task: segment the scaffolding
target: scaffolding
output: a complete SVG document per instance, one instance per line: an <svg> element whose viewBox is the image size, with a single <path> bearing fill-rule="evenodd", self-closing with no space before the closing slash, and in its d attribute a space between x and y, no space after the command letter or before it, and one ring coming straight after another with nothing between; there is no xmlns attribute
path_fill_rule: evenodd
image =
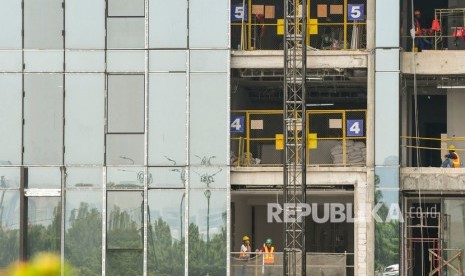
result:
<svg viewBox="0 0 465 276"><path fill-rule="evenodd" d="M283 275L306 275L305 220L302 216L302 209L306 201L306 120L305 116L306 108L305 94L306 72L306 56L307 0L285 0L284 41L284 105L283 128L285 145L284 150L283 169L284 181L284 211L285 215L284 224L284 250ZM295 215L292 219L286 220L287 214Z"/></svg>
<svg viewBox="0 0 465 276"><path fill-rule="evenodd" d="M465 8L453 8L451 9L435 9L435 19L438 20L439 25L439 29L434 31L434 41L435 51L443 47L445 42L444 39L450 37L454 37L457 43L458 37L465 37L465 35L458 35L463 33L465 26ZM450 26L452 32L453 32L452 36L448 36L448 30L444 30L443 25L450 19L457 19L458 22L462 22L462 24L458 24L461 26Z"/></svg>

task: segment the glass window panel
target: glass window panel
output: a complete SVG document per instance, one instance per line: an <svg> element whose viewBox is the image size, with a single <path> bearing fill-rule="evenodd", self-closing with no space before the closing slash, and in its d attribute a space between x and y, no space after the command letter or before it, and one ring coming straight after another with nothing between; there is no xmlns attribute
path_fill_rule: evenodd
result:
<svg viewBox="0 0 465 276"><path fill-rule="evenodd" d="M65 129L65 164L103 164L104 158L105 96L105 78L104 74L67 74L65 84L66 84L65 115L66 120Z"/></svg>
<svg viewBox="0 0 465 276"><path fill-rule="evenodd" d="M154 187L161 188L159 187L168 188L181 188L185 186L186 176L186 167L154 167L149 169L149 187Z"/></svg>
<svg viewBox="0 0 465 276"><path fill-rule="evenodd" d="M150 190L148 193L149 217L148 234L148 242L147 246L148 252L148 269L151 275L183 275L184 271L185 243L184 227L185 227L184 219L185 215L185 196L183 190Z"/></svg>
<svg viewBox="0 0 465 276"><path fill-rule="evenodd" d="M18 260L19 256L20 238L21 234L20 227L20 195L19 191L14 191L0 190L0 265L0 269L4 268L14 261Z"/></svg>
<svg viewBox="0 0 465 276"><path fill-rule="evenodd" d="M106 159L107 165L140 165L144 164L144 134L109 134L106 141L107 145Z"/></svg>
<svg viewBox="0 0 465 276"><path fill-rule="evenodd" d="M124 51L120 50L106 50L107 56L107 71L110 72L145 72L145 55L144 51L138 51L134 50L132 51L128 50Z"/></svg>
<svg viewBox="0 0 465 276"><path fill-rule="evenodd" d="M399 174L399 167L381 167L377 166L376 168L375 166L375 184L377 188L399 188L400 177Z"/></svg>
<svg viewBox="0 0 465 276"><path fill-rule="evenodd" d="M465 232L465 199L445 199L444 202L445 212L444 210L445 224L444 229L445 243L445 247L457 250L453 250L446 252L446 257L445 259L449 260L460 250L465 250L465 238L464 240ZM464 267L462 271L465 272Z"/></svg>
<svg viewBox="0 0 465 276"><path fill-rule="evenodd" d="M145 38L145 18L107 18L107 47L112 49L129 48L144 48Z"/></svg>
<svg viewBox="0 0 465 276"><path fill-rule="evenodd" d="M150 94L149 99L149 163L153 165L185 165L187 157L187 115L186 117L187 82L185 74L150 74L150 82L152 84L149 89Z"/></svg>
<svg viewBox="0 0 465 276"><path fill-rule="evenodd" d="M226 197L226 191L196 190L191 190L189 194L189 275L226 275L226 259L227 255L226 248L226 225L227 213L226 206L227 202Z"/></svg>
<svg viewBox="0 0 465 276"><path fill-rule="evenodd" d="M62 33L63 27L63 15L62 0L49 0L45 1L29 0L24 0L24 48L29 49L56 49L63 48L63 37Z"/></svg>
<svg viewBox="0 0 465 276"><path fill-rule="evenodd" d="M227 188L227 175L228 167L222 167L200 166L190 166L190 186L194 188Z"/></svg>
<svg viewBox="0 0 465 276"><path fill-rule="evenodd" d="M145 14L144 0L108 0L108 16L144 16Z"/></svg>
<svg viewBox="0 0 465 276"><path fill-rule="evenodd" d="M162 0L150 0L149 11L150 14L149 19L149 42L151 48L187 48L187 4L187 0L172 0L168 1ZM173 16L172 13L166 11L176 11L176 16ZM208 9L203 11L202 12L203 16ZM214 21L210 21L211 25ZM203 17L209 17L208 15Z"/></svg>
<svg viewBox="0 0 465 276"><path fill-rule="evenodd" d="M24 75L24 88L25 92L24 103L24 116L25 120L24 127L24 164L46 164L51 165L62 164L63 156L63 76L56 74L31 74L29 75Z"/></svg>
<svg viewBox="0 0 465 276"><path fill-rule="evenodd" d="M9 26L7 27L0 28L0 49L22 49L22 12L21 1L0 1L0 26Z"/></svg>
<svg viewBox="0 0 465 276"><path fill-rule="evenodd" d="M0 165L21 164L22 146L22 78L21 74L0 74L0 86L3 90L0 94L0 103L5 103L0 105L0 155Z"/></svg>
<svg viewBox="0 0 465 276"><path fill-rule="evenodd" d="M61 197L28 197L27 212L27 221L28 225L27 230L26 254L27 258L31 258L36 254L41 252L48 251L60 254L61 234Z"/></svg>
<svg viewBox="0 0 465 276"><path fill-rule="evenodd" d="M66 57L65 62L66 60L66 72L105 72L105 51L71 51L69 50L65 52Z"/></svg>
<svg viewBox="0 0 465 276"><path fill-rule="evenodd" d="M101 49L105 48L105 1L85 0L67 0L65 5L66 15L65 19L66 29L66 34L65 38L66 44L66 48L95 49Z"/></svg>
<svg viewBox="0 0 465 276"><path fill-rule="evenodd" d="M25 72L63 72L64 55L62 51L57 50L53 51L44 50L36 51L28 51L24 51Z"/></svg>
<svg viewBox="0 0 465 276"><path fill-rule="evenodd" d="M150 52L150 71L168 72L173 71L186 71L187 61L187 52L182 50L155 50Z"/></svg>
<svg viewBox="0 0 465 276"><path fill-rule="evenodd" d="M227 123L228 119L228 98L229 96L227 74L191 74L190 81L190 160L193 165L200 165L204 159L210 160L210 165L227 164L227 144L229 128Z"/></svg>
<svg viewBox="0 0 465 276"><path fill-rule="evenodd" d="M380 127L375 127L375 165L398 165L399 163L399 109L399 72L376 72L375 95L375 125ZM390 116L386 116L386 114L390 114Z"/></svg>
<svg viewBox="0 0 465 276"><path fill-rule="evenodd" d="M107 170L107 189L116 189L139 188L143 188L144 184L144 167L117 167L113 168L109 167Z"/></svg>
<svg viewBox="0 0 465 276"><path fill-rule="evenodd" d="M102 188L102 174L103 172L101 168L89 168L74 167L70 168L66 168L66 188Z"/></svg>
<svg viewBox="0 0 465 276"><path fill-rule="evenodd" d="M190 66L191 72L227 72L228 70L229 50L192 50L190 57Z"/></svg>
<svg viewBox="0 0 465 276"><path fill-rule="evenodd" d="M19 188L20 186L20 172L21 174L20 168L0 168L0 189L4 188L9 189Z"/></svg>
<svg viewBox="0 0 465 276"><path fill-rule="evenodd" d="M143 216L143 208L142 204L143 200L143 192L131 191L113 191L107 193L107 249L143 249L143 230L142 226Z"/></svg>
<svg viewBox="0 0 465 276"><path fill-rule="evenodd" d="M108 75L108 133L144 133L144 115L145 111L144 104L144 75Z"/></svg>
<svg viewBox="0 0 465 276"><path fill-rule="evenodd" d="M229 1L207 0L189 0L189 47L193 48L206 47L218 47L229 48L229 37L228 39L230 25L229 24ZM205 15L207 11L208 16Z"/></svg>
<svg viewBox="0 0 465 276"><path fill-rule="evenodd" d="M26 185L27 188L54 188L56 189L61 188L61 171L59 167L51 167L45 168L33 167L28 169L28 177Z"/></svg>
<svg viewBox="0 0 465 276"><path fill-rule="evenodd" d="M22 51L0 51L0 72L21 72L22 70Z"/></svg>
<svg viewBox="0 0 465 276"><path fill-rule="evenodd" d="M65 249L64 254L65 258L70 264L76 268L76 275L101 275L102 265L102 192L92 191L66 191L65 222Z"/></svg>
<svg viewBox="0 0 465 276"><path fill-rule="evenodd" d="M112 251L111 250L106 252L106 274L114 276L134 276L143 275L143 251L141 250L133 251L135 250L127 251L122 250Z"/></svg>

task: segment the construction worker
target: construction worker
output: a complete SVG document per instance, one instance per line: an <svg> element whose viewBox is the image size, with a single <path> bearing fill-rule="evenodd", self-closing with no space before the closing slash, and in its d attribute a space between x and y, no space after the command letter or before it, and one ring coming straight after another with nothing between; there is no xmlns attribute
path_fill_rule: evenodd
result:
<svg viewBox="0 0 465 276"><path fill-rule="evenodd" d="M274 255L275 249L273 245L272 247L272 239L268 238L263 246L260 251L264 254L263 257L263 262L264 266L263 269L264 275L275 275L275 266L274 268L275 260L275 253Z"/></svg>
<svg viewBox="0 0 465 276"><path fill-rule="evenodd" d="M415 34L415 47L416 47L418 52L420 52L423 50L424 42L423 44L422 31L420 21L421 16L421 12L419 10L415 10L414 12L415 28L414 30Z"/></svg>
<svg viewBox="0 0 465 276"><path fill-rule="evenodd" d="M241 246L239 258L245 260L249 260L250 258L251 247L250 246L250 240L248 236L243 236L243 240L242 238L243 243Z"/></svg>
<svg viewBox="0 0 465 276"><path fill-rule="evenodd" d="M448 149L449 149L449 154L447 154L443 157L447 158L443 161L441 167L446 168L460 168L461 166L461 162L459 154L456 151L456 149L454 145L450 145Z"/></svg>

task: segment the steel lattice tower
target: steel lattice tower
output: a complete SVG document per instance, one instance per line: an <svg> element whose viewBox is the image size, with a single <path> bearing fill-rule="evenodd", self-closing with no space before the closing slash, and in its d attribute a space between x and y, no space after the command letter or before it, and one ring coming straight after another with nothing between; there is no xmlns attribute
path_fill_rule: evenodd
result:
<svg viewBox="0 0 465 276"><path fill-rule="evenodd" d="M284 112L283 116L284 138L284 162L283 166L284 178L284 211L296 215L291 215L295 220L283 220L284 228L284 275L306 275L305 218L299 217L302 212L302 207L306 200L306 102L305 98L306 70L306 58L307 4L307 0L285 0L284 61Z"/></svg>

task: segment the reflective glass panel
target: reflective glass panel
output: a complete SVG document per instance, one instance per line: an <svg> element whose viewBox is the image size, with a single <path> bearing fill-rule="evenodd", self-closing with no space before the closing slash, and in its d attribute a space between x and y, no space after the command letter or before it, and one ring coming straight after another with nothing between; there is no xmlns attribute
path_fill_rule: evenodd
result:
<svg viewBox="0 0 465 276"><path fill-rule="evenodd" d="M0 87L2 87L2 91L0 94L0 103L9 103L0 105L0 154L0 165L4 165L21 164L22 146L22 99L22 79L21 74L0 74Z"/></svg>
<svg viewBox="0 0 465 276"><path fill-rule="evenodd" d="M228 117L228 102L229 94L226 74L191 74L190 79L190 156L191 164L197 165L202 164L202 160L209 160L211 165L227 164L227 143L229 130Z"/></svg>
<svg viewBox="0 0 465 276"><path fill-rule="evenodd" d="M66 15L65 19L66 29L66 34L65 38L66 44L66 48L93 49L103 49L105 46L105 1L99 0L100 1L92 0L67 0L65 5Z"/></svg>
<svg viewBox="0 0 465 276"><path fill-rule="evenodd" d="M61 199L58 197L29 197L27 200L27 219L26 254L27 258L32 258L36 253L47 251L54 252L58 254L60 253L61 233Z"/></svg>
<svg viewBox="0 0 465 276"><path fill-rule="evenodd" d="M145 36L144 37L145 30L145 18L107 18L107 47L112 49L131 48L144 48Z"/></svg>
<svg viewBox="0 0 465 276"><path fill-rule="evenodd" d="M0 1L0 26L9 26L7 27L0 28L0 49L22 49L22 12L21 1Z"/></svg>
<svg viewBox="0 0 465 276"><path fill-rule="evenodd" d="M142 249L143 237L142 220L143 222L143 192L129 191L113 191L107 193L107 249Z"/></svg>
<svg viewBox="0 0 465 276"><path fill-rule="evenodd" d="M147 246L148 252L148 269L150 275L182 275L184 272L185 243L184 224L185 211L186 204L183 190L150 190L148 196L149 214L148 237L148 242Z"/></svg>
<svg viewBox="0 0 465 276"><path fill-rule="evenodd" d="M145 15L144 4L144 0L108 0L108 16L143 16Z"/></svg>
<svg viewBox="0 0 465 276"><path fill-rule="evenodd" d="M183 50L154 50L150 52L150 71L166 72L175 71L186 71L187 61L187 51Z"/></svg>
<svg viewBox="0 0 465 276"><path fill-rule="evenodd" d="M22 51L0 51L0 72L21 72L22 70Z"/></svg>
<svg viewBox="0 0 465 276"><path fill-rule="evenodd" d="M458 253L459 250L465 250L465 199L445 199L444 202L445 212L444 210L445 227L444 225L445 243L446 241L445 247L452 250L446 252L447 257L445 258L448 260ZM465 272L464 267L462 271Z"/></svg>
<svg viewBox="0 0 465 276"><path fill-rule="evenodd" d="M64 52L61 50L24 50L24 61L25 65L24 70L26 72L63 72L64 70L63 66L64 60Z"/></svg>
<svg viewBox="0 0 465 276"><path fill-rule="evenodd" d="M190 54L190 66L191 72L228 72L229 50L192 50Z"/></svg>
<svg viewBox="0 0 465 276"><path fill-rule="evenodd" d="M9 189L19 188L20 186L20 168L0 168L0 189L4 188Z"/></svg>
<svg viewBox="0 0 465 276"><path fill-rule="evenodd" d="M144 185L144 171L143 167L107 167L107 189L119 189L138 188L142 188Z"/></svg>
<svg viewBox="0 0 465 276"><path fill-rule="evenodd" d="M144 164L144 134L109 134L106 141L107 145L106 160L107 165L140 165Z"/></svg>
<svg viewBox="0 0 465 276"><path fill-rule="evenodd" d="M144 128L144 75L108 75L108 133L144 133Z"/></svg>
<svg viewBox="0 0 465 276"><path fill-rule="evenodd" d="M194 188L227 188L227 175L228 167L224 166L225 167L209 166L190 166L190 176L189 180L190 182L190 186Z"/></svg>
<svg viewBox="0 0 465 276"><path fill-rule="evenodd" d="M187 82L185 74L150 74L150 84L149 111L149 164L154 165L185 165L187 157L187 119L186 110L187 106L186 102L187 94Z"/></svg>
<svg viewBox="0 0 465 276"><path fill-rule="evenodd" d="M73 266L77 269L77 275L101 275L102 263L102 191L74 191L66 191L65 222L65 259Z"/></svg>
<svg viewBox="0 0 465 276"><path fill-rule="evenodd" d="M149 169L149 187L155 187L160 188L158 187L171 188L181 188L185 186L186 176L186 171L185 167L153 167Z"/></svg>
<svg viewBox="0 0 465 276"><path fill-rule="evenodd" d="M42 164L53 165L62 164L63 156L63 75L55 74L28 74L24 76L24 88L25 92L24 103L24 164Z"/></svg>
<svg viewBox="0 0 465 276"><path fill-rule="evenodd" d="M65 118L66 116L65 133L65 164L103 164L104 158L104 136L105 114L105 79L104 74L66 74L66 81Z"/></svg>
<svg viewBox="0 0 465 276"><path fill-rule="evenodd" d="M207 0L189 0L189 48L207 47L205 48L214 47L218 47L229 48L229 37L228 39L230 25L229 22L229 1ZM207 11L208 16L205 16Z"/></svg>
<svg viewBox="0 0 465 276"><path fill-rule="evenodd" d="M20 234L21 236L20 227L20 196L19 191L8 191L0 189L0 269L4 268L14 261L18 260L19 256Z"/></svg>
<svg viewBox="0 0 465 276"><path fill-rule="evenodd" d="M61 188L61 171L59 167L51 167L43 168L37 167L28 168L28 177L26 185L27 188L54 188L56 189Z"/></svg>
<svg viewBox="0 0 465 276"><path fill-rule="evenodd" d="M103 174L102 168L89 168L75 167L69 168L69 166L66 170L66 188L101 188L102 186L103 179L102 172Z"/></svg>
<svg viewBox="0 0 465 276"><path fill-rule="evenodd" d="M162 0L150 0L149 3L149 42L151 48L187 48L187 6L188 0L172 0L168 1ZM171 13L165 11L176 11L176 17ZM206 14L204 10L202 14Z"/></svg>
<svg viewBox="0 0 465 276"><path fill-rule="evenodd" d="M136 276L143 275L143 253L142 249L140 250L132 250L128 251L122 250L108 250L106 254L106 275L123 276Z"/></svg>
<svg viewBox="0 0 465 276"><path fill-rule="evenodd" d="M126 50L106 50L107 56L107 71L115 73L120 72L124 73L127 72L145 72L145 55L144 51Z"/></svg>
<svg viewBox="0 0 465 276"><path fill-rule="evenodd" d="M226 246L226 221L227 217L226 204L226 191L196 190L189 191L189 275L226 275L226 259L227 255Z"/></svg>
<svg viewBox="0 0 465 276"><path fill-rule="evenodd" d="M63 15L62 0L49 0L45 1L29 0L24 0L24 48L29 49L56 49L63 48L63 37L62 33L63 29Z"/></svg>
<svg viewBox="0 0 465 276"><path fill-rule="evenodd" d="M105 51L83 51L67 50L65 53L66 57L65 60L66 64L66 68L65 68L67 72L105 72Z"/></svg>

